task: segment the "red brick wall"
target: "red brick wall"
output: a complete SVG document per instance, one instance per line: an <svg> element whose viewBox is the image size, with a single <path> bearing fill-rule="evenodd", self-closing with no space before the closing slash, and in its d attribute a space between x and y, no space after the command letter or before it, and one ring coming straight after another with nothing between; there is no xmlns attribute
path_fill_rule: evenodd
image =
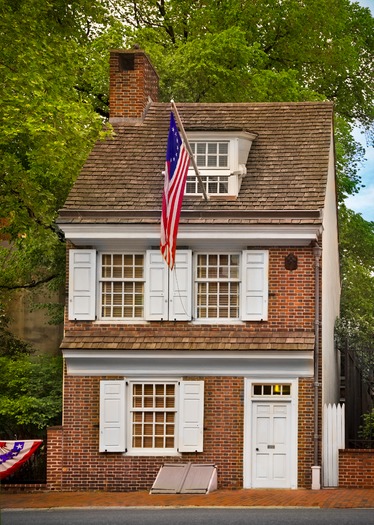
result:
<svg viewBox="0 0 374 525"><path fill-rule="evenodd" d="M314 462L314 383L312 378L303 378L299 380L299 395L298 418L298 487L311 488L311 468Z"/></svg>
<svg viewBox="0 0 374 525"><path fill-rule="evenodd" d="M142 51L137 50L127 51L116 51L111 51L110 60L110 98L109 102L111 118L141 118L148 101L148 96L154 101L158 101L158 77L146 54ZM127 57L134 60L134 69L128 69L127 66L123 67L122 59Z"/></svg>
<svg viewBox="0 0 374 525"><path fill-rule="evenodd" d="M215 463L218 467L219 483L221 487L239 488L243 486L243 442L244 400L243 395L244 383L242 378L204 378L205 386L204 453L184 454L180 457L150 457L126 456L114 453L99 453L99 381L104 378L90 377L65 377L64 413L64 431L62 475L62 490L89 490L130 491L150 489L161 465L166 462L194 462ZM52 477L50 476L48 485L52 488Z"/></svg>
<svg viewBox="0 0 374 525"><path fill-rule="evenodd" d="M218 483L220 488L243 488L244 392L244 379L233 377L209 377L192 379L205 379L204 453L184 454L180 457L151 457L127 456L120 453L99 453L99 384L101 377L80 377L66 376L65 382L63 441L62 431L54 430L48 435L55 441L47 448L52 454L52 459L48 463L48 488L59 490L92 490L123 491L150 490L161 464L190 461L216 464L218 468ZM312 380L301 380L299 388L299 450L298 454L299 472L298 486L310 489L311 477L310 471L313 455L313 421L310 413L312 385ZM57 449L63 445L62 455ZM57 470L51 470L53 464ZM60 479L57 472L61 472Z"/></svg>
<svg viewBox="0 0 374 525"><path fill-rule="evenodd" d="M284 332L301 331L314 332L314 259L312 247L281 247L269 249L269 302L268 321L257 321L247 322L236 329L242 330L244 326L252 331L260 332L279 331ZM129 325L111 323L99 324L89 321L69 321L65 315L65 331L80 330L89 330L94 326L96 331L118 330L124 332ZM286 270L284 266L285 257L291 252L298 256L298 268L293 271ZM155 332L160 328L161 332L168 322L157 323L153 322L151 326L147 325L135 325L139 330L150 329ZM202 330L210 330L209 325L201 325ZM178 328L183 329L184 323L178 322ZM169 324L175 326L174 321Z"/></svg>
<svg viewBox="0 0 374 525"><path fill-rule="evenodd" d="M62 458L63 450L63 426L51 427L47 429L47 488L50 490L62 490L62 476L63 462Z"/></svg>
<svg viewBox="0 0 374 525"><path fill-rule="evenodd" d="M339 451L339 488L374 488L374 450L370 449L344 449Z"/></svg>

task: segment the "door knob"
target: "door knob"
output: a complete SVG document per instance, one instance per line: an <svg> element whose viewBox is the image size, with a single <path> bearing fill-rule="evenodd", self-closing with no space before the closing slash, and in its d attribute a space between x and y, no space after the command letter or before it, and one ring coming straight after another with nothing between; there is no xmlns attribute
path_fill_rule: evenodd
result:
<svg viewBox="0 0 374 525"><path fill-rule="evenodd" d="M256 451L259 451L259 448L256 448Z"/></svg>

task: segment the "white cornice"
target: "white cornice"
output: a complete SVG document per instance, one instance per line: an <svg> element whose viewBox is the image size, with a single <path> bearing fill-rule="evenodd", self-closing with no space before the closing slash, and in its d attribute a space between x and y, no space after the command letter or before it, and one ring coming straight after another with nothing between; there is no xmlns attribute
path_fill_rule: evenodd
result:
<svg viewBox="0 0 374 525"><path fill-rule="evenodd" d="M240 225L236 224L180 224L178 235L179 244L195 242L210 240L211 241L236 241L251 244L288 244L288 243L305 245L317 239L321 232L321 225L299 224ZM64 232L67 239L78 245L108 243L112 241L137 241L146 244L159 243L160 225L118 224L64 224L61 228Z"/></svg>
<svg viewBox="0 0 374 525"><path fill-rule="evenodd" d="M258 377L276 373L277 377L292 378L303 376L311 377L313 373L313 351L301 351L231 352L224 352L162 351L118 351L100 350L96 351L74 350L64 350L63 354L66 362L68 375L85 376L122 375L127 377L138 376L148 377L158 375L169 377L177 375L219 376Z"/></svg>

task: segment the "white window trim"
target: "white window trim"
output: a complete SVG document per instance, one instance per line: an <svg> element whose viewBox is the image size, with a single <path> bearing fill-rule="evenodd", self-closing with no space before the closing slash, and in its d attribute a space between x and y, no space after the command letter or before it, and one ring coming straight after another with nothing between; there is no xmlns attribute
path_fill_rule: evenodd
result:
<svg viewBox="0 0 374 525"><path fill-rule="evenodd" d="M199 251L194 253L193 261L194 277L194 320L198 323L208 324L215 323L228 324L240 322L241 320L241 300L240 302L242 288L241 285L241 281L242 253L239 251L232 252L214 251ZM198 282L233 282L238 283L238 317L233 318L227 317L226 318L220 317L206 317L200 318L197 316L198 310L197 298L198 292ZM199 255L236 255L239 257L238 272L238 278L232 281L228 279L223 281L208 278L204 279L198 279L197 274L197 260Z"/></svg>
<svg viewBox="0 0 374 525"><path fill-rule="evenodd" d="M116 250L105 250L97 253L98 262L97 267L97 320L101 322L116 322L144 322L145 318L145 308L146 296L145 292L146 270L146 255L144 251ZM106 317L102 316L102 310L103 306L102 297L102 287L104 282L143 282L143 317ZM115 255L113 254L130 255L134 256L139 255L143 255L143 278L126 279L124 278L102 278L102 261L103 255Z"/></svg>
<svg viewBox="0 0 374 525"><path fill-rule="evenodd" d="M238 196L242 180L246 173L246 166L249 153L253 141L257 135L248 132L240 131L211 132L207 131L201 132L187 132L189 142L228 142L228 168L211 168L207 167L199 168L199 171L202 177L219 175L226 172L228 176L228 192L209 193L210 195L223 196ZM196 192L186 193L186 195L201 195L201 191L198 184ZM191 165L188 172L189 177L197 176L193 173L193 168Z"/></svg>
<svg viewBox="0 0 374 525"><path fill-rule="evenodd" d="M126 387L128 392L126 409L127 431L126 440L128 444L127 449L127 454L135 456L163 456L180 455L177 449L177 445L179 441L179 427L178 423L179 417L179 385L181 380L171 379L139 379L133 378L130 380L126 381ZM164 384L166 383L175 385L175 406L172 412L175 414L174 427L174 447L166 448L141 448L132 446L132 386L135 384Z"/></svg>

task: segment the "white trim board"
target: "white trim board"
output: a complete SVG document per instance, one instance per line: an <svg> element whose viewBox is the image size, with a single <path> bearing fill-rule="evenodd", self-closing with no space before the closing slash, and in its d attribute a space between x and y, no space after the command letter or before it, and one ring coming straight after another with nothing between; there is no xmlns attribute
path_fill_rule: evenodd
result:
<svg viewBox="0 0 374 525"><path fill-rule="evenodd" d="M171 351L132 351L88 350L62 350L66 362L68 375L87 376L122 375L129 377L135 376L152 377L159 375L166 377L173 377L177 375L188 376L212 376L261 377L265 374L273 374L275 370L278 378L313 377L313 351L251 351L247 352L227 351L217 352Z"/></svg>
<svg viewBox="0 0 374 525"><path fill-rule="evenodd" d="M194 224L188 225L180 224L178 234L178 241L183 244L187 242L196 245L202 242L204 247L208 243L224 240L251 245L297 245L304 246L309 244L312 240L317 240L322 231L320 225L297 224L289 225L272 224L266 225L237 225L233 224L205 225L198 225ZM97 224L62 224L58 226L71 241L77 246L81 245L94 244L96 247L110 245L110 242L127 240L145 246L154 243L159 244L159 225Z"/></svg>

